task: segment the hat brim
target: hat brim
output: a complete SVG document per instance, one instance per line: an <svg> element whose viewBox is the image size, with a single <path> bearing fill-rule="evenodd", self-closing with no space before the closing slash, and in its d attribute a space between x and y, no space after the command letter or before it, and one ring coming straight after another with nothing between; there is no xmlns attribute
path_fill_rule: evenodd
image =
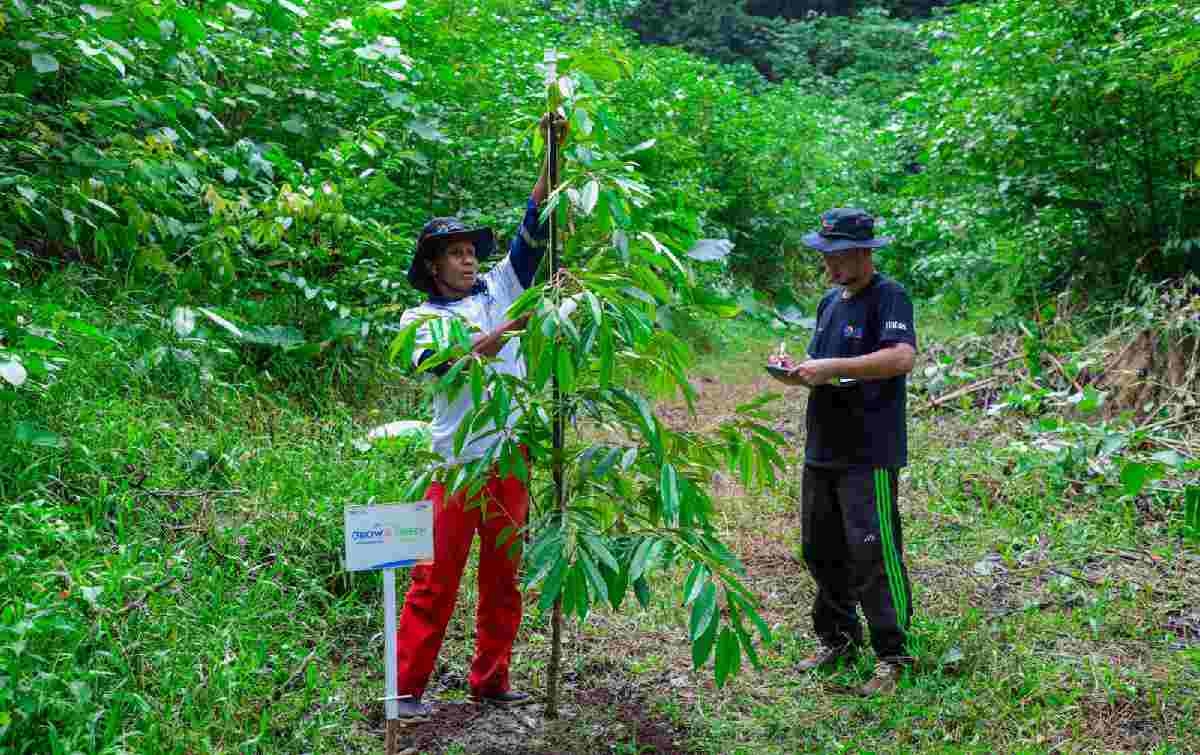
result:
<svg viewBox="0 0 1200 755"><path fill-rule="evenodd" d="M869 239L859 240L837 238L833 239L825 237L816 231L805 235L802 239L804 244L827 255L837 255L854 249L863 248L876 249L885 246L893 241L893 237L877 237Z"/></svg>
<svg viewBox="0 0 1200 755"><path fill-rule="evenodd" d="M426 267L425 260L430 259L437 250L450 243L463 240L469 241L474 245L476 258L481 262L489 258L495 251L495 237L491 228L485 227L474 229L436 235L426 238L419 246L411 262L407 277L412 287L427 293L434 293L433 279Z"/></svg>

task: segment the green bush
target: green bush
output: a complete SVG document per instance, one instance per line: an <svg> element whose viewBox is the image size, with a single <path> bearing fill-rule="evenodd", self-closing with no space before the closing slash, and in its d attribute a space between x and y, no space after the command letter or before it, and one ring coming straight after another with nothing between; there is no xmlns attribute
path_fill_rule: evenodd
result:
<svg viewBox="0 0 1200 755"><path fill-rule="evenodd" d="M1122 295L1133 272L1157 279L1177 276L1194 267L1200 238L1200 192L1197 188L1199 76L1195 3L1008 0L962 6L952 15L925 28L937 60L904 103L911 113L903 138L921 146L925 173L906 183L907 200L896 205L905 232L904 263L924 294L958 284L977 289L994 281L1016 300L1026 302L1061 288L1073 280L1099 294Z"/></svg>
<svg viewBox="0 0 1200 755"><path fill-rule="evenodd" d="M643 2L630 17L630 23L644 42L673 45L727 63L749 63L769 81L793 81L823 92L826 97L854 93L878 102L887 102L904 91L916 73L930 60L915 23L896 19L883 7L870 6L856 13L853 4L812 9L762 7L764 3L741 4L724 0L706 0L696 3Z"/></svg>

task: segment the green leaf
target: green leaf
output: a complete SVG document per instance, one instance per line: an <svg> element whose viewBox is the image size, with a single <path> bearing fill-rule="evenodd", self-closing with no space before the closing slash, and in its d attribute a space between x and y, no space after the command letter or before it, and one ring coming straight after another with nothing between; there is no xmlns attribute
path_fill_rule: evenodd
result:
<svg viewBox="0 0 1200 755"><path fill-rule="evenodd" d="M785 436L779 432L762 424L750 422L745 426L752 432L760 436L774 446L787 446L788 442Z"/></svg>
<svg viewBox="0 0 1200 755"><path fill-rule="evenodd" d="M581 212L586 216L591 215L596 205L599 195L599 183L595 180L590 180L583 188L580 193L579 203Z"/></svg>
<svg viewBox="0 0 1200 755"><path fill-rule="evenodd" d="M543 292L542 288L535 286L531 286L520 295L507 310L506 315L509 319L517 319L527 312L532 310L539 302Z"/></svg>
<svg viewBox="0 0 1200 755"><path fill-rule="evenodd" d="M729 603L729 611L732 625L738 637L740 643L751 663L756 668L761 668L762 664L754 648L752 640L743 623L741 613L737 603L731 600Z"/></svg>
<svg viewBox="0 0 1200 755"><path fill-rule="evenodd" d="M648 583L643 576L633 581L634 591L640 605L644 609L649 609L651 604L651 595Z"/></svg>
<svg viewBox="0 0 1200 755"><path fill-rule="evenodd" d="M561 559L562 549L564 540L561 528L556 527L545 534L540 535L528 552L527 559L531 571L526 584L534 585L549 572L549 567Z"/></svg>
<svg viewBox="0 0 1200 755"><path fill-rule="evenodd" d="M1100 407L1104 406L1104 394L1088 385L1082 392L1071 397L1068 401L1074 403L1075 407L1083 414L1092 414L1097 412Z"/></svg>
<svg viewBox="0 0 1200 755"><path fill-rule="evenodd" d="M186 40L193 46L202 41L205 37L205 28L196 15L187 9L178 8L175 14L175 24Z"/></svg>
<svg viewBox="0 0 1200 755"><path fill-rule="evenodd" d="M422 500L433 478L434 470L430 469L416 476L404 489L403 496L405 500L413 501Z"/></svg>
<svg viewBox="0 0 1200 755"><path fill-rule="evenodd" d="M389 360L394 363L398 360L405 369L412 367L417 331L421 324L420 322L414 322L403 329L393 340L389 350Z"/></svg>
<svg viewBox="0 0 1200 755"><path fill-rule="evenodd" d="M563 75L559 77L557 84L559 90L565 99L569 100L575 95L575 81L571 77Z"/></svg>
<svg viewBox="0 0 1200 755"><path fill-rule="evenodd" d="M1185 534L1189 540L1200 543L1200 485L1186 487L1185 494Z"/></svg>
<svg viewBox="0 0 1200 755"><path fill-rule="evenodd" d="M638 281L641 289L645 289L650 295L649 300L643 299L646 303L654 305L658 302L669 302L672 298L670 290L660 277L647 267L636 267L631 272ZM640 289L631 287L626 290L631 293L636 292L641 293ZM643 297L634 294L637 299Z"/></svg>
<svg viewBox="0 0 1200 755"><path fill-rule="evenodd" d="M276 0L280 6L301 18L307 18L309 14L303 7L287 0Z"/></svg>
<svg viewBox="0 0 1200 755"><path fill-rule="evenodd" d="M717 686L722 687L728 679L735 675L740 668L741 655L739 642L733 631L729 627L725 627L721 631L716 650L715 675Z"/></svg>
<svg viewBox="0 0 1200 755"><path fill-rule="evenodd" d="M85 56L91 58L101 55L104 51L94 47L84 40L76 40L76 45Z"/></svg>
<svg viewBox="0 0 1200 755"><path fill-rule="evenodd" d="M598 297L592 291L584 291L583 296L589 307L594 324L598 325L603 322L603 307Z"/></svg>
<svg viewBox="0 0 1200 755"><path fill-rule="evenodd" d="M730 254L734 246L732 242L726 239L699 239L687 253L687 257L701 261L714 261L722 259Z"/></svg>
<svg viewBox="0 0 1200 755"><path fill-rule="evenodd" d="M585 548L579 551L579 561L583 566L583 570L597 602L608 602L609 598L607 588L607 584L590 554Z"/></svg>
<svg viewBox="0 0 1200 755"><path fill-rule="evenodd" d="M472 398L474 405L478 406L482 404L484 387L483 367L479 359L470 359L471 364L470 371L470 381Z"/></svg>
<svg viewBox="0 0 1200 755"><path fill-rule="evenodd" d="M1151 458L1171 468L1178 469L1188 462L1187 457L1185 457L1173 449L1169 449L1152 454Z"/></svg>
<svg viewBox="0 0 1200 755"><path fill-rule="evenodd" d="M737 604L740 609L751 619L764 643L768 645L772 644L773 640L771 631L765 622L747 599L735 593L727 592L727 595L732 602Z"/></svg>
<svg viewBox="0 0 1200 755"><path fill-rule="evenodd" d="M589 534L583 534L582 539L591 553L605 566L613 571L619 571L620 567L618 562L612 553L600 538L595 535Z"/></svg>
<svg viewBox="0 0 1200 755"><path fill-rule="evenodd" d="M774 446L759 437L754 440L754 445L758 452L758 456L756 460L756 466L760 471L760 476L765 476L767 485L775 484L776 480L776 470L782 473L787 470L787 464Z"/></svg>
<svg viewBox="0 0 1200 755"><path fill-rule="evenodd" d="M743 441L740 445L737 456L737 462L739 475L743 483L748 486L752 486L754 481L755 465L754 449L751 443Z"/></svg>
<svg viewBox="0 0 1200 755"><path fill-rule="evenodd" d="M511 397L502 376L498 376L494 383L493 395L488 403L490 410L489 412L495 427L504 427L510 414L511 402Z"/></svg>
<svg viewBox="0 0 1200 755"><path fill-rule="evenodd" d="M565 393L569 394L574 391L575 383L575 369L570 350L564 345L559 344L556 349L557 364L555 373L561 390Z"/></svg>
<svg viewBox="0 0 1200 755"><path fill-rule="evenodd" d="M276 325L267 326L251 326L242 330L242 336L240 340L244 343L267 347L272 347L285 349L298 347L306 343L303 333L295 327Z"/></svg>
<svg viewBox="0 0 1200 755"><path fill-rule="evenodd" d="M57 72L60 67L58 61L54 56L47 53L38 52L32 54L31 59L33 68L40 74L48 74Z"/></svg>
<svg viewBox="0 0 1200 755"><path fill-rule="evenodd" d="M614 365L614 348L610 322L606 320L600 324L598 341L600 349L599 362L599 388L606 389L611 385Z"/></svg>
<svg viewBox="0 0 1200 755"><path fill-rule="evenodd" d="M565 558L560 556L554 563L542 586L539 601L539 606L542 611L550 610L561 591L568 568L568 564Z"/></svg>
<svg viewBox="0 0 1200 755"><path fill-rule="evenodd" d="M606 479L622 455L622 449L619 447L614 447L607 450L604 456L599 462L595 464L592 470L592 478L598 480Z"/></svg>
<svg viewBox="0 0 1200 755"><path fill-rule="evenodd" d="M768 392L759 395L749 402L744 403L735 407L735 412L739 414L751 414L756 413L768 404L778 400L783 397L783 394L775 392Z"/></svg>
<svg viewBox="0 0 1200 755"><path fill-rule="evenodd" d="M640 143L622 153L625 156L631 155L643 151L653 148L656 144L657 140L654 138L647 140Z"/></svg>
<svg viewBox="0 0 1200 755"><path fill-rule="evenodd" d="M27 421L20 421L15 424L15 440L19 443L42 447L57 448L65 448L67 444L66 440L53 432L40 428Z"/></svg>
<svg viewBox="0 0 1200 755"><path fill-rule="evenodd" d="M614 610L619 610L622 603L628 587L628 571L624 569L613 570L606 567L602 567L604 576L608 587L608 592L610 604Z"/></svg>
<svg viewBox="0 0 1200 755"><path fill-rule="evenodd" d="M573 127L577 133L585 136L589 136L593 133L594 125L589 112L585 109L576 106L571 118Z"/></svg>
<svg viewBox="0 0 1200 755"><path fill-rule="evenodd" d="M694 484L686 478L680 478L680 524L686 528L696 524L706 524L712 509L711 501L706 493L701 487Z"/></svg>
<svg viewBox="0 0 1200 755"><path fill-rule="evenodd" d="M692 655L693 665L695 669L701 668L707 661L711 655L715 640L717 636L718 625L718 621L712 621L700 637L692 641Z"/></svg>
<svg viewBox="0 0 1200 755"><path fill-rule="evenodd" d="M564 611L576 614L581 621L586 619L591 604L587 586L588 580L581 565L578 561L568 572L567 585L565 590L569 597L564 596ZM568 611L567 604L569 600L571 607Z"/></svg>
<svg viewBox="0 0 1200 755"><path fill-rule="evenodd" d="M650 538L644 538L635 549L630 568L630 578L636 582L640 579L652 562L655 555L656 547L660 541Z"/></svg>
<svg viewBox="0 0 1200 755"><path fill-rule="evenodd" d="M206 308L201 307L196 309L210 320L240 340L244 337L243 331L232 323L211 310Z"/></svg>
<svg viewBox="0 0 1200 755"><path fill-rule="evenodd" d="M525 458L524 453L516 453L514 456L514 473L517 478L528 485L529 481L529 470Z"/></svg>
<svg viewBox="0 0 1200 755"><path fill-rule="evenodd" d="M621 389L614 389L613 394L621 399L635 410L643 437L650 443L657 456L661 457L663 453L663 446L656 419L650 406L645 399L640 396Z"/></svg>
<svg viewBox="0 0 1200 755"><path fill-rule="evenodd" d="M601 51L595 51L594 53L579 57L573 61L573 67L578 70L597 80L604 81L615 81L621 78L621 69L609 55Z"/></svg>
<svg viewBox="0 0 1200 755"><path fill-rule="evenodd" d="M450 141L431 121L423 119L416 119L408 124L408 128L415 134L423 139L438 143L448 144Z"/></svg>
<svg viewBox="0 0 1200 755"><path fill-rule="evenodd" d="M505 548L512 545L512 541L517 528L511 524L503 528L497 536L496 539L495 544L497 548Z"/></svg>
<svg viewBox="0 0 1200 755"><path fill-rule="evenodd" d="M536 364L533 383L534 390L540 392L545 386L555 368L554 349L552 345L542 350L536 357Z"/></svg>
<svg viewBox="0 0 1200 755"><path fill-rule="evenodd" d="M693 605L689 625L689 636L692 641L696 640L708 629L710 624L716 620L716 585L709 580L704 586L699 596Z"/></svg>
<svg viewBox="0 0 1200 755"><path fill-rule="evenodd" d="M80 6L80 10L88 15L94 20L101 20L113 15L111 11L106 8L97 6L90 4L84 4Z"/></svg>
<svg viewBox="0 0 1200 755"><path fill-rule="evenodd" d="M1139 495L1147 484L1161 477L1164 472L1163 464L1147 464L1136 462L1127 462L1121 470L1120 478L1125 495L1134 496Z"/></svg>
<svg viewBox="0 0 1200 755"><path fill-rule="evenodd" d="M673 527L678 524L680 508L679 483L676 470L672 464L668 463L662 466L660 473L660 493L663 510L662 510L664 521L667 526Z"/></svg>
<svg viewBox="0 0 1200 755"><path fill-rule="evenodd" d="M684 605L689 605L698 597L702 589L708 580L709 572L708 568L702 563L695 563L686 580L684 586Z"/></svg>

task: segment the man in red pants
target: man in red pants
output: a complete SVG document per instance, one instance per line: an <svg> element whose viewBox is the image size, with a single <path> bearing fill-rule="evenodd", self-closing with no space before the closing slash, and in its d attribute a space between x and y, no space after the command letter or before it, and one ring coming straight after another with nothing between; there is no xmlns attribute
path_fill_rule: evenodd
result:
<svg viewBox="0 0 1200 755"><path fill-rule="evenodd" d="M463 493L448 497L442 483L432 483L425 495L434 505L434 563L414 568L398 629L400 717L409 721L428 719L432 708L421 701L454 608L460 581L476 531L480 536L476 649L468 681L473 700L510 707L530 702L530 695L510 689L509 670L512 648L522 616L522 600L516 584L520 557L508 554L514 537L526 521L530 499L524 483L514 476L501 477L493 467L483 489L471 500ZM540 206L548 195L548 167L546 163L530 195L524 216L505 257L484 274L479 274L479 265L496 247L490 228L469 229L456 218L433 218L422 230L408 275L411 285L429 295L425 303L405 311L401 325L434 318L460 318L482 333L475 338L473 352L491 358L487 369L524 378L525 368L517 340L508 334L524 327L524 320L505 320L506 309L530 286L544 251L548 229L539 222ZM499 439L486 428L468 440L456 455L453 440L461 422L471 408L471 391L462 391L453 402L440 394L434 399L433 448L450 466L483 457ZM427 322L419 328L414 360L417 364L434 354L432 330ZM561 144L565 137L565 123L555 117L555 130ZM521 415L515 410L509 418L510 428ZM509 528L506 542L498 541L504 529ZM550 118L542 120L543 132Z"/></svg>

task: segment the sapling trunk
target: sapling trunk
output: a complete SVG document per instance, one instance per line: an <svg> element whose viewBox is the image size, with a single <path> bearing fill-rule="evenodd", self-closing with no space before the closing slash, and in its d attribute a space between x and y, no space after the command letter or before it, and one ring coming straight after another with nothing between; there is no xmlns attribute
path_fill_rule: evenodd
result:
<svg viewBox="0 0 1200 755"><path fill-rule="evenodd" d="M563 466L564 418L561 387L556 373L553 377L552 431L553 437L552 473L556 508L565 519L566 507ZM552 645L548 673L547 703L546 716L552 719L558 717L559 687L562 646L562 598L560 593L553 604L552 623ZM558 184L558 140L552 116L546 122L547 168L548 193L552 194ZM552 212L549 219L549 233L550 279L553 285L561 264L558 251L556 213ZM553 347L556 351L560 347L556 342Z"/></svg>

